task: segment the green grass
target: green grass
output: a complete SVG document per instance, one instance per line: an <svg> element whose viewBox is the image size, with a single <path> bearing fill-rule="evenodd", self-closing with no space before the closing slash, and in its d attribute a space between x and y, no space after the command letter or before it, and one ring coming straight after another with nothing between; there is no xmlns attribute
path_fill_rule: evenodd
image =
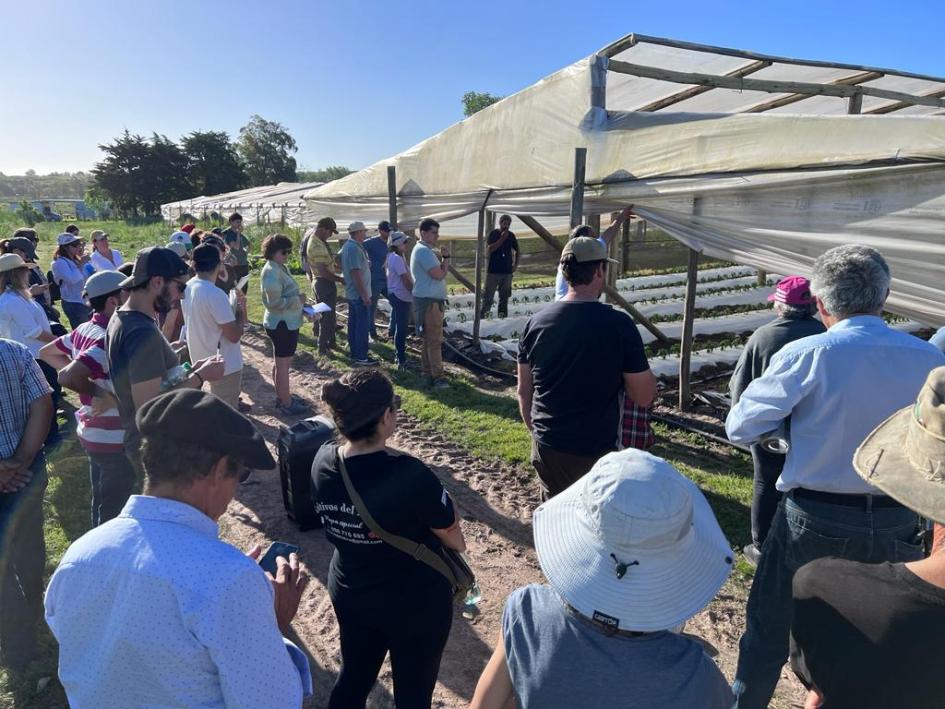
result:
<svg viewBox="0 0 945 709"><path fill-rule="evenodd" d="M453 374L449 390L433 390L415 373L397 371L392 365L383 365L403 400L403 409L429 431L439 433L480 458L528 466L531 439L520 418L513 390L487 391L477 386L474 375L463 373ZM739 549L750 540L748 511L751 495L751 463L746 455L736 452L714 453L698 435L677 432L657 424L658 443L653 452L667 459L704 490L733 548ZM72 437L50 459L51 476L44 509L47 546L47 574L52 572L68 545L88 529L89 494L87 461L81 449ZM25 683L13 686L0 673L0 706L55 708L66 706L64 694L56 679L56 645L44 627L40 659L35 662ZM81 222L82 236L86 236L97 227L110 233L112 244L130 258L142 246L166 243L172 229L162 224L133 225L117 222ZM302 327L300 347L340 372L348 368L347 358L341 354L324 357L316 355L310 327ZM41 240L39 251L40 262L46 267L54 249L54 238L64 224L41 224L37 227ZM263 309L258 294L258 281L254 278L249 286L249 320L260 323ZM393 361L392 345L382 342L371 345L374 353L386 362ZM518 284L552 281L546 274L521 273ZM0 226L7 237L18 224L0 209ZM273 229L250 227L247 232L258 248L262 236ZM735 575L747 578L751 572L740 556ZM54 678L42 692L36 692L37 681L45 677ZM309 292L305 276L295 275L304 292ZM296 241L298 233L283 229ZM653 273L673 265L650 268Z"/></svg>

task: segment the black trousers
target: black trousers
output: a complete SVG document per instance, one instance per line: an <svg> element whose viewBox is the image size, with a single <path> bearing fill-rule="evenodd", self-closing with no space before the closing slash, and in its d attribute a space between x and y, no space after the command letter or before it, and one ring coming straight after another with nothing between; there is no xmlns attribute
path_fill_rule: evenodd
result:
<svg viewBox="0 0 945 709"><path fill-rule="evenodd" d="M332 309L330 312L322 313L320 318L316 320L313 326L313 337L317 340L319 351L323 353L336 347L336 314L335 310L337 303L337 287L336 282L326 279L316 278L314 282L314 291L317 303L326 303Z"/></svg>
<svg viewBox="0 0 945 709"><path fill-rule="evenodd" d="M49 430L47 435L46 444L54 443L58 439L59 429L58 418L56 414L62 399L62 388L58 381L58 373L56 369L44 361L36 358L37 365L39 365L47 382L52 390L52 398L54 408Z"/></svg>
<svg viewBox="0 0 945 709"><path fill-rule="evenodd" d="M784 466L786 456L765 451L761 446L756 444L751 446L751 451L754 469L753 476L753 497L751 507L751 528L753 543L759 550L762 546L770 528L782 494L775 486Z"/></svg>
<svg viewBox="0 0 945 709"><path fill-rule="evenodd" d="M386 655L390 653L395 705L398 709L430 709L442 654L449 635L452 619L452 594L445 578L442 583L422 588L396 587L389 592L378 591L362 592L343 590L332 593L332 600L340 631L342 666L329 700L329 709L364 709Z"/></svg>
<svg viewBox="0 0 945 709"><path fill-rule="evenodd" d="M531 462L538 475L540 487L539 491L541 502L546 501L563 491L586 474L604 453L599 456L582 456L555 450L539 443L533 439L531 453Z"/></svg>

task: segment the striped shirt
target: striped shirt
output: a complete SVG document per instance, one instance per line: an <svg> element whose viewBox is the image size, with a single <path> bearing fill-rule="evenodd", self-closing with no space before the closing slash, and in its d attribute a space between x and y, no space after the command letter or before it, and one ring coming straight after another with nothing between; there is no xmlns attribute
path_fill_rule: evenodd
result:
<svg viewBox="0 0 945 709"><path fill-rule="evenodd" d="M94 313L91 320L81 325L68 334L57 339L55 343L58 349L75 361L79 361L89 369L91 381L104 390L115 393L108 372L108 364L105 348L106 329L109 319L100 313ZM123 446L124 430L117 408L111 408L96 416L91 411L92 396L80 395L82 406L76 411L77 435L84 448L91 453L121 453L125 450Z"/></svg>
<svg viewBox="0 0 945 709"><path fill-rule="evenodd" d="M0 338L0 460L12 457L20 443L29 415L29 407L32 402L50 393L50 388L37 363L26 347L14 341Z"/></svg>

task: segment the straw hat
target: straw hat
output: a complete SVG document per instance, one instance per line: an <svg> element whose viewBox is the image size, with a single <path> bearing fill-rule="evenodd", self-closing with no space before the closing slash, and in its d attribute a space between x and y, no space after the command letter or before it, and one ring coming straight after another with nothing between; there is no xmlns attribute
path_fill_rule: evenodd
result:
<svg viewBox="0 0 945 709"><path fill-rule="evenodd" d="M895 413L871 432L855 452L853 463L856 470L861 477L910 509L936 522L945 523L945 367L939 367L930 372L914 404Z"/></svg>
<svg viewBox="0 0 945 709"><path fill-rule="evenodd" d="M579 613L615 630L650 632L676 627L700 611L712 599L730 574L734 556L704 496L697 487L662 459L634 448L601 457L588 474L536 510L533 520L536 548L541 568L553 588Z"/></svg>
<svg viewBox="0 0 945 709"><path fill-rule="evenodd" d="M8 253L6 254L0 255L0 272L6 272L21 268L26 268L28 267L24 260L17 254Z"/></svg>

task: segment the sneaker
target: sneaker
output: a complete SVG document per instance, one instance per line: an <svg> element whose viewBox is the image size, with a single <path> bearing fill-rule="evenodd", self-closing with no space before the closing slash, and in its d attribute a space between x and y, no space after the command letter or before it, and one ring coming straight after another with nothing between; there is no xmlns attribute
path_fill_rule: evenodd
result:
<svg viewBox="0 0 945 709"><path fill-rule="evenodd" d="M252 405L247 403L240 399L237 403L238 403L238 411L245 413L252 411L253 408Z"/></svg>
<svg viewBox="0 0 945 709"><path fill-rule="evenodd" d="M450 384L446 379L442 378L437 378L432 383L432 387L435 389L443 389L450 388Z"/></svg>
<svg viewBox="0 0 945 709"><path fill-rule="evenodd" d="M288 406L284 405L280 402L277 402L275 407L277 412L286 415L298 415L310 412L310 408L298 400L293 400Z"/></svg>
<svg viewBox="0 0 945 709"><path fill-rule="evenodd" d="M753 544L749 544L744 547L743 550L746 560L752 567L757 567L760 560L761 550Z"/></svg>
<svg viewBox="0 0 945 709"><path fill-rule="evenodd" d="M352 365L356 367L377 366L381 363L378 360L370 356L363 359L352 360Z"/></svg>

